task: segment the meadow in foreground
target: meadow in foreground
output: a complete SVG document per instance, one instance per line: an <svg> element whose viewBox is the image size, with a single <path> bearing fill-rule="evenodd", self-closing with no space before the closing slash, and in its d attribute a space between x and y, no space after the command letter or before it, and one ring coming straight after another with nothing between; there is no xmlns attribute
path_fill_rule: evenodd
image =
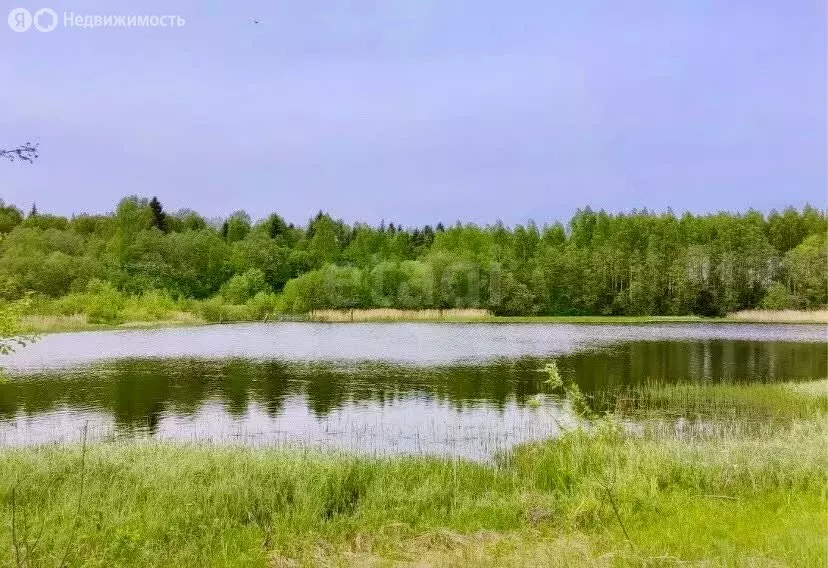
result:
<svg viewBox="0 0 828 568"><path fill-rule="evenodd" d="M825 566L826 559L827 381L813 383L779 385L646 387L617 395L613 414L594 419L559 439L522 447L487 464L419 456L387 458L361 457L293 449L263 450L227 446L105 443L82 446L0 450L1 563L8 566L636 566Z"/></svg>

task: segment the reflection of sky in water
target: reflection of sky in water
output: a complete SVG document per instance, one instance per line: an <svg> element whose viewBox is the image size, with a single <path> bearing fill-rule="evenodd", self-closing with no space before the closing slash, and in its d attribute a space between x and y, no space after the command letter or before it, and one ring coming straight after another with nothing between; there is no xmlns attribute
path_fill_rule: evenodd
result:
<svg viewBox="0 0 828 568"><path fill-rule="evenodd" d="M179 442L236 443L255 446L294 446L340 450L373 455L400 454L426 454L483 460L521 443L557 436L562 428L575 424L564 406L548 401L541 407L532 409L511 403L502 409L484 408L460 409L419 399L402 400L383 405L347 404L322 417L314 415L305 399L296 397L286 401L282 412L274 417L256 403L250 404L242 416L232 416L220 402L208 402L190 416L163 412L150 435L148 428L139 428L129 434L129 438L140 439L146 437ZM31 417L21 415L0 423L0 445L13 446L50 443L81 442L85 428L89 441L112 439L119 436L114 420L105 413L63 409Z"/></svg>
<svg viewBox="0 0 828 568"><path fill-rule="evenodd" d="M174 358L187 357L217 358L234 357L299 361L382 361L426 365L520 357L564 354L588 346L635 340L693 340L716 339L771 341L776 340L826 342L826 327L818 325L714 324L583 325L541 324L452 324L448 323L360 324L275 323L271 324L242 324L154 330L102 331L46 335L37 343L8 356L3 365L11 371L50 367L54 368L85 364L101 360L134 357Z"/></svg>
<svg viewBox="0 0 828 568"><path fill-rule="evenodd" d="M545 389L543 367L553 356L563 374L576 380L587 395L645 381L758 381L803 380L825 377L828 366L824 326L720 325L575 326L563 325L345 324L248 324L170 330L93 332L51 335L9 358L13 378L0 386L0 446L79 441L85 424L91 439L150 437L174 441L323 447L371 454L424 453L482 459L520 443L559 434L559 425L572 419L566 409L548 399L540 410L527 404Z"/></svg>

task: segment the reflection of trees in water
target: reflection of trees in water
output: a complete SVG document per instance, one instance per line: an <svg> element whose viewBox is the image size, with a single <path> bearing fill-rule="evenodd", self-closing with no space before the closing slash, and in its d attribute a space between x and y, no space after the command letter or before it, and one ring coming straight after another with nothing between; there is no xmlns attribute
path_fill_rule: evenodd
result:
<svg viewBox="0 0 828 568"><path fill-rule="evenodd" d="M566 373L574 374L583 391L591 392L638 384L647 381L672 382L688 381L719 382L802 380L825 377L828 366L828 356L824 344L788 342L768 342L721 340L703 341L639 341L620 344L605 350L573 354L558 359L560 366Z"/></svg>
<svg viewBox="0 0 828 568"><path fill-rule="evenodd" d="M273 417L281 414L287 397L305 397L310 410L319 417L350 403L384 403L416 396L450 404L459 409L482 405L501 409L510 399L522 404L543 389L543 359L526 358L483 365L461 365L431 368L403 367L378 363L365 363L343 367L330 364L301 364L276 361L222 360L119 360L83 370L49 373L16 379L0 385L0 418L9 418L21 412L32 415L63 407L101 410L111 413L120 432L142 427L154 431L165 412L190 417L209 401L219 401L234 418L244 416L253 401ZM757 381L824 378L828 360L824 344L734 341L670 342L629 342L607 349L557 357L559 369L574 378L586 393L649 380L752 380Z"/></svg>
<svg viewBox="0 0 828 568"><path fill-rule="evenodd" d="M8 418L20 412L33 415L62 407L103 410L111 413L120 431L155 426L164 411L186 416L194 414L209 401L219 401L231 416L242 417L254 401L273 417L281 414L287 396L305 397L310 410L320 417L347 404L363 402L381 404L412 396L427 397L462 409L484 403L502 408L512 397L522 402L539 391L544 376L537 371L543 364L532 359L481 366L470 365L435 368L415 368L367 363L346 367L318 364L300 364L271 361L226 360L222 361L187 360L153 360L131 359L112 362L81 371L64 371L21 378L0 386L0 418Z"/></svg>

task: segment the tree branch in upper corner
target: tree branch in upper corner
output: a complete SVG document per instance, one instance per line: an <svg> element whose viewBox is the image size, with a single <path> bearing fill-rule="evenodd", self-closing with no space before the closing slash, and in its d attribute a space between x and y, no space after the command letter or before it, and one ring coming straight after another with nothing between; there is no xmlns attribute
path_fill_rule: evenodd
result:
<svg viewBox="0 0 828 568"><path fill-rule="evenodd" d="M31 163L38 158L38 144L27 143L15 148L8 149L0 148L0 158L5 158L11 161L19 160Z"/></svg>

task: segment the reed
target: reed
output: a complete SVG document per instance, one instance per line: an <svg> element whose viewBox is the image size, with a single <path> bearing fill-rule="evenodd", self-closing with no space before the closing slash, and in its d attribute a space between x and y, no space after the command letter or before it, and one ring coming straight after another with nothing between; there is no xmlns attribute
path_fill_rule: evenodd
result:
<svg viewBox="0 0 828 568"><path fill-rule="evenodd" d="M28 333L53 333L121 328L156 328L177 326L200 325L206 323L199 315L188 312L170 311L163 319L143 319L109 323L94 323L89 321L87 315L83 313L68 315L29 315L21 317L21 329Z"/></svg>
<svg viewBox="0 0 828 568"><path fill-rule="evenodd" d="M817 324L828 323L828 310L823 309L821 310L744 310L727 315L729 320L740 321L762 323L813 323Z"/></svg>
<svg viewBox="0 0 828 568"><path fill-rule="evenodd" d="M736 383L699 384L689 383L668 384L655 382L601 393L595 396L595 402L598 408L611 411L619 416L637 419L673 417L702 418L709 420L737 420L754 424L766 424L772 421L806 419L828 411L828 379L799 383L777 383L745 385Z"/></svg>
<svg viewBox="0 0 828 568"><path fill-rule="evenodd" d="M330 322L359 322L382 321L466 321L483 320L493 317L488 310L471 308L407 310L386 308L378 308L374 309L332 310L318 310L311 312L309 317L311 321Z"/></svg>
<svg viewBox="0 0 828 568"><path fill-rule="evenodd" d="M90 326L86 314L79 313L71 315L26 315L21 317L21 329L40 332L45 331L67 331Z"/></svg>

